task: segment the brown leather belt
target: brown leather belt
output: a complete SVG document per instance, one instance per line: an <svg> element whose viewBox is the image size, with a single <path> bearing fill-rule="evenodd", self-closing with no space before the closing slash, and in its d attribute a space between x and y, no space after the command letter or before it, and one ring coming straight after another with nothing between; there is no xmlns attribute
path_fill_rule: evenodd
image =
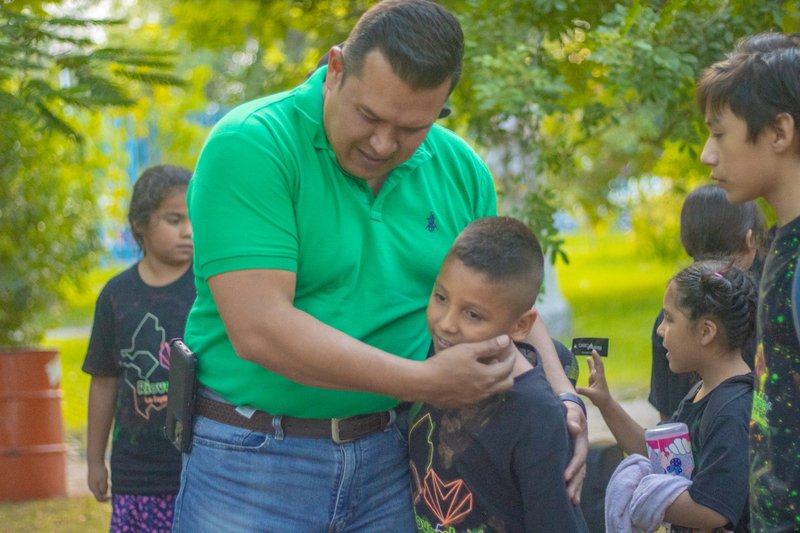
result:
<svg viewBox="0 0 800 533"><path fill-rule="evenodd" d="M346 443L384 430L396 419L396 410L355 416L347 418L321 419L280 416L280 427L286 436L317 438L328 438L337 443ZM274 434L277 429L274 424L275 416L265 412L256 410L250 418L239 413L235 405L219 402L203 397L197 397L195 405L195 413L221 423L255 431Z"/></svg>

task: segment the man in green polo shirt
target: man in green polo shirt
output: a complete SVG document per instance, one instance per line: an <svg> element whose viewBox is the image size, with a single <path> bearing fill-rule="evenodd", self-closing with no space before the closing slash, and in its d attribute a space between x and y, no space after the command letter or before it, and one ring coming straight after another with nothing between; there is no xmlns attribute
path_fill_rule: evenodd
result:
<svg viewBox="0 0 800 533"><path fill-rule="evenodd" d="M426 302L444 255L460 231L474 219L496 214L495 192L488 168L460 137L434 123L459 78L464 48L460 25L451 13L427 0L390 0L377 4L362 17L343 46L330 50L328 64L295 89L250 102L233 110L214 128L202 151L187 199L194 230L197 297L186 326L186 342L198 355L200 389L192 452L184 456L184 473L175 513L174 531L374 531L407 531L415 529L410 501L405 412L397 405L402 399L458 408L511 388L508 337L451 347L426 360L429 341L425 318ZM571 392L551 344L543 359L555 392ZM571 475L573 493L583 477L580 456Z"/></svg>

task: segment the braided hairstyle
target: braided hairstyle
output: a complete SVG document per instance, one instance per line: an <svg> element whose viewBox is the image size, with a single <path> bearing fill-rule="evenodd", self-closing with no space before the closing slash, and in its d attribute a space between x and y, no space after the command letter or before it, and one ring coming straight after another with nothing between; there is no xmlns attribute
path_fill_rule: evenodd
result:
<svg viewBox="0 0 800 533"><path fill-rule="evenodd" d="M724 331L729 349L743 349L755 334L757 302L758 297L756 285L750 276L727 261L708 260L694 263L677 274L671 280L677 291L677 305L692 322L702 317L713 319Z"/></svg>

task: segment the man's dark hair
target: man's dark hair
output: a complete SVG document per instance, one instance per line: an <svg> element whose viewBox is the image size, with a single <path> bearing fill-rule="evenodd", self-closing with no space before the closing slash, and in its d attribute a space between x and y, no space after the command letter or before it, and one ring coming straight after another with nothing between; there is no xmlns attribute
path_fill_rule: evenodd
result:
<svg viewBox="0 0 800 533"><path fill-rule="evenodd" d="M704 259L731 257L745 249L747 231L751 229L758 248L764 238L765 226L763 217L756 203L752 201L736 204L728 202L724 190L713 184L708 184L695 189L686 198L681 209L680 232L681 242L688 255L696 261Z"/></svg>
<svg viewBox="0 0 800 533"><path fill-rule="evenodd" d="M542 250L538 240L532 232L522 221L509 217L488 217L475 220L461 232L448 253L445 260L456 258L469 268L484 274L491 283L508 283L513 285L514 302L509 302L520 315L533 306L539 291L543 277L544 262Z"/></svg>
<svg viewBox="0 0 800 533"><path fill-rule="evenodd" d="M794 118L795 126L800 132L800 39L797 34L768 33L756 35L742 40L727 58L707 68L703 73L698 84L696 96L699 107L704 114L721 112L726 106L737 116L746 121L748 129L747 141L754 143L758 135L766 125L772 124L779 113L787 113Z"/></svg>
<svg viewBox="0 0 800 533"><path fill-rule="evenodd" d="M361 74L365 57L374 50L381 51L397 76L414 89L428 89L438 87L450 79L452 91L460 77L464 52L464 37L460 24L453 14L435 3L427 0L384 0L371 8L362 16L350 34L344 46L344 76Z"/></svg>
<svg viewBox="0 0 800 533"><path fill-rule="evenodd" d="M140 229L147 225L151 216L159 207L162 201L173 192L186 189L192 176L192 172L184 167L169 165L157 165L148 168L141 174L134 185L133 191L129 207L128 218L132 233L141 250L144 251L143 237Z"/></svg>

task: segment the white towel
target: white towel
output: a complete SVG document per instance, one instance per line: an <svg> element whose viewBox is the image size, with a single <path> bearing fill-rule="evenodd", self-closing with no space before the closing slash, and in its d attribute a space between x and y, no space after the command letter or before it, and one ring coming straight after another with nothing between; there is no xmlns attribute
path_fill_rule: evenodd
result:
<svg viewBox="0 0 800 533"><path fill-rule="evenodd" d="M652 474L652 468L648 459L638 454L631 454L618 465L611 477L606 490L605 503L605 522L607 531L617 533L633 533L633 528L630 513L630 503L634 493L642 478Z"/></svg>
<svg viewBox="0 0 800 533"><path fill-rule="evenodd" d="M681 494L691 486L691 481L679 475L663 474L651 474L642 478L633 494L630 505L630 511L631 521L634 526L645 531L654 531L663 523L665 511L677 498Z"/></svg>
<svg viewBox="0 0 800 533"><path fill-rule="evenodd" d="M606 491L605 508L606 531L617 533L632 533L636 531L652 532L660 527L666 510L680 494L691 486L691 481L679 476L667 474L653 474L649 459L637 454L631 454L620 463L611 477Z"/></svg>

